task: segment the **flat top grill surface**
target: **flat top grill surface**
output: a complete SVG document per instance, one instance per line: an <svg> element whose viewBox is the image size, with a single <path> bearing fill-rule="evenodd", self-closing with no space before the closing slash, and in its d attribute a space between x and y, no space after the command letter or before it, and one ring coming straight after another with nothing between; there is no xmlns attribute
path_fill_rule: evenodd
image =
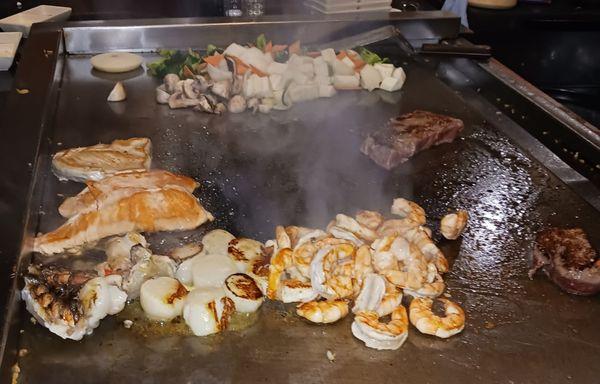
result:
<svg viewBox="0 0 600 384"><path fill-rule="evenodd" d="M146 334L122 327L123 315L105 319L93 335L80 342L63 341L40 326L32 324L23 308L20 346L29 352L19 359L23 383L99 382L184 383L288 382L293 383L459 383L472 382L495 383L589 383L597 380L600 370L595 360L600 350L600 332L594 321L600 317L599 299L566 295L542 276L530 281L527 276L533 236L537 230L550 226L579 226L584 228L597 248L600 238L598 211L581 199L504 133L496 114L481 115L464 96L438 78L433 65L398 56L395 65L404 65L408 78L402 92L340 92L336 97L298 104L288 111L254 115L247 113L217 117L186 110L171 110L154 102L154 89L159 81L144 74L124 81L129 98L123 103L105 102L113 83L92 72L87 56L66 56L53 132L46 142L50 154L62 149L137 136L151 137L154 149L153 166L193 177L202 184L197 195L218 220L193 232L150 235L151 248L159 254L183 242L199 239L205 230L219 228L264 241L272 237L275 224L323 227L337 213L368 209L387 213L394 197L412 198L425 208L431 225L437 229L437 220L450 210L461 208L469 211L470 223L461 240L439 242L452 267L446 278L448 294L466 310L467 324L463 333L447 340L422 335L411 326L407 342L400 350L379 352L367 348L350 334L351 317L329 326L315 326L298 318L291 307L270 301L262 307L255 323L248 328L208 337ZM358 151L363 138L393 117L416 109L424 109L464 119L466 128L455 142L427 150L388 173ZM56 210L64 196L76 194L82 185L59 182L47 166L42 176L39 231L46 232L62 222ZM328 361L326 351L335 352L335 362Z"/></svg>

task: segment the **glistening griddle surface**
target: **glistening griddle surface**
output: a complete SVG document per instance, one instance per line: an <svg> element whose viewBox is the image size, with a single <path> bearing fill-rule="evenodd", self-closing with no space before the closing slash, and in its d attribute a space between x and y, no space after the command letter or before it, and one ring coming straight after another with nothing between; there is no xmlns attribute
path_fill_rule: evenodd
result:
<svg viewBox="0 0 600 384"><path fill-rule="evenodd" d="M241 382L304 383L534 383L595 382L600 372L595 360L600 348L600 334L594 320L600 318L599 299L567 296L542 276L530 281L527 274L532 239L536 231L547 226L581 226L598 247L600 230L599 213L564 185L531 156L500 132L495 115L481 116L461 94L439 80L430 66L406 59L395 62L404 66L408 77L402 92L340 92L336 97L298 104L288 111L274 111L267 115L247 113L217 117L186 110L171 110L154 102L154 90L159 81L142 73L123 82L129 96L124 103L108 103L105 98L114 84L92 74L88 56L66 57L58 107L48 149L51 154L60 149L137 136L151 137L154 148L153 166L193 177L202 184L196 195L218 220L193 232L150 235L151 248L159 254L180 243L199 238L206 229L225 228L237 235L265 240L272 237L275 224L323 227L338 212L353 214L359 209L372 209L387 213L394 197L412 198L425 208L431 225L437 230L436 220L451 209L463 208L470 212L470 225L460 240L439 242L452 267L446 278L448 294L466 310L467 324L463 333L448 340L424 336L411 326L407 342L400 350L379 352L367 348L350 334L351 315L336 324L324 326L311 325L293 314L293 307L271 302L261 308L258 321L248 329L207 337L142 335L121 325L122 318L110 318L81 342L64 341L23 316L20 346L29 352L19 360L22 380L29 383L164 382L236 383ZM417 108L463 118L466 128L455 142L430 149L388 173L358 151L362 139L390 118ZM43 176L39 231L48 231L62 222L56 210L63 197L77 193L82 185L57 181L48 168ZM337 356L332 364L325 355L329 349Z"/></svg>

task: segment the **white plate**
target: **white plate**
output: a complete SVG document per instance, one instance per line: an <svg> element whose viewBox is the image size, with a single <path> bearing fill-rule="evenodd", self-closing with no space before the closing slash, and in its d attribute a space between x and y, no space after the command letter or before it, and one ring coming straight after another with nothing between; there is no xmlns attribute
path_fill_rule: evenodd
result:
<svg viewBox="0 0 600 384"><path fill-rule="evenodd" d="M2 32L0 35L0 71L4 71L8 70L11 66L13 62L15 54L22 36L22 32Z"/></svg>
<svg viewBox="0 0 600 384"><path fill-rule="evenodd" d="M5 31L10 32L21 32L25 38L28 36L32 24L42 22L58 22L67 20L71 13L71 8L65 7L46 5L41 5L30 9L5 18L0 20L0 28Z"/></svg>
<svg viewBox="0 0 600 384"><path fill-rule="evenodd" d="M368 3L358 3L350 5L324 6L318 2L313 0L308 0L303 4L308 7L313 9L321 13L327 14L350 13L382 12L389 12L392 10L390 1L383 2L370 4Z"/></svg>

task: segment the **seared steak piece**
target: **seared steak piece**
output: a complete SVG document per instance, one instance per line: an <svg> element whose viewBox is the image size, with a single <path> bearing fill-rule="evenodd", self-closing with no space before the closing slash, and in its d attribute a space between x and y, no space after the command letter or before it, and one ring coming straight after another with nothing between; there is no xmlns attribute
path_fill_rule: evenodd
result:
<svg viewBox="0 0 600 384"><path fill-rule="evenodd" d="M464 127L462 120L426 111L417 110L390 120L385 127L368 136L361 146L361 151L382 167L389 170L402 163L418 152L439 144L452 142Z"/></svg>
<svg viewBox="0 0 600 384"><path fill-rule="evenodd" d="M530 279L540 267L548 277L562 289L569 293L581 295L592 295L600 292L600 261L596 252L590 244L584 231L580 228L566 229L553 228L540 231L536 237L533 253L533 266L529 273Z"/></svg>

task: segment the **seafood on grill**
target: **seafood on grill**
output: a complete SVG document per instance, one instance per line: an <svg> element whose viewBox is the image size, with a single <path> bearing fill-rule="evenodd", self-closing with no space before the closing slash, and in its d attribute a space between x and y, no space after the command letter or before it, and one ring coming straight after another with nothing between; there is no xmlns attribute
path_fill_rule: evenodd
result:
<svg viewBox="0 0 600 384"><path fill-rule="evenodd" d="M208 221L213 221L213 216L203 208L195 196L179 186L171 185L160 188L150 189L134 192L130 195L114 202L103 205L98 209L79 213L72 217L64 224L55 230L34 238L34 251L46 254L54 254L68 250L77 249L86 244L95 242L106 237L137 231L145 232L191 230Z"/></svg>
<svg viewBox="0 0 600 384"><path fill-rule="evenodd" d="M109 144L99 144L88 147L82 147L67 149L56 153L52 159L52 168L54 172L60 179L84 182L88 180L100 180L107 176L121 171L132 170L146 170L150 168L151 160L151 141L147 138L132 138L124 140L115 140Z"/></svg>
<svg viewBox="0 0 600 384"><path fill-rule="evenodd" d="M463 210L458 210L457 212L446 215L441 219L440 226L440 231L445 238L450 240L454 240L458 238L462 233L467 225L468 219L468 215L467 211Z"/></svg>
<svg viewBox="0 0 600 384"><path fill-rule="evenodd" d="M40 324L47 328L53 333L65 339L79 340L92 333L104 317L120 312L125 306L127 295L121 288L121 276L117 275L105 276L98 276L94 271L75 271L53 266L31 265L24 278L25 285L21 292L21 297L25 301L27 310L31 313Z"/></svg>
<svg viewBox="0 0 600 384"><path fill-rule="evenodd" d="M425 212L418 204L398 197L394 202L390 212L400 218L386 220L381 214L371 211L359 211L355 218L341 213L327 226L326 231L296 226L276 226L275 238L266 242L265 246L273 251L268 275L267 294L269 298L286 302L298 302L296 310L298 315L316 323L329 323L337 321L349 314L351 308L354 315L352 330L353 335L364 342L367 347L378 349L398 349L404 342L408 334L408 315L402 304L404 294L413 298L417 303L439 297L443 293L445 286L442 275L448 271L448 263L441 250L437 247L424 226L427 220ZM441 337L448 337L463 330L464 324L464 313L456 303L447 305L448 318L453 319L462 313L462 324L444 333L444 329L432 331L420 320L418 330ZM392 319L385 322L382 318L389 315Z"/></svg>
<svg viewBox="0 0 600 384"><path fill-rule="evenodd" d="M100 181L95 181L91 180L86 182L87 187L75 196L69 197L64 200L58 209L61 216L68 218L72 217L79 213L100 209L104 205L117 201L124 197L130 196L132 193L150 189L162 188L168 186L177 186L182 188L192 194L199 184L191 178L162 170L135 170L133 171L122 171L106 177Z"/></svg>
<svg viewBox="0 0 600 384"><path fill-rule="evenodd" d="M130 232L122 236L113 236L99 243L99 247L106 253L106 259L88 270L82 271L50 265L32 265L25 277L26 284L21 294L27 304L27 308L41 324L62 337L78 340L92 332L102 318L119 312L124 308L126 301L139 301L142 310L150 321L169 322L181 317L193 334L203 336L226 330L233 312L248 313L256 312L264 302L268 275L268 267L264 245L252 239L235 237L227 231L217 229L207 233L200 243L185 244L171 251L169 256L158 255L153 253L145 237L136 232Z"/></svg>
<svg viewBox="0 0 600 384"><path fill-rule="evenodd" d="M461 307L455 303L447 299L441 298L436 299L441 302L444 308L444 316L438 316L434 314L432 307L435 300L428 298L414 298L410 304L409 311L410 321L419 331L425 334L434 335L441 338L447 338L460 332L464 329L465 323L465 314Z"/></svg>

